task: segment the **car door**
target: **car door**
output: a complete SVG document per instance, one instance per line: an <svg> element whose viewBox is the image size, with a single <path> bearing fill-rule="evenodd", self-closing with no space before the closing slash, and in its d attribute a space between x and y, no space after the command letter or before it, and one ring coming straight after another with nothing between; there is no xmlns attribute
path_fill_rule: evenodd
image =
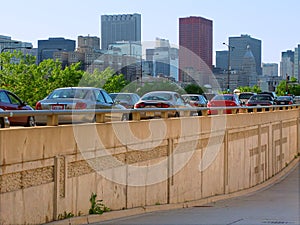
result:
<svg viewBox="0 0 300 225"><path fill-rule="evenodd" d="M24 104L17 96L10 92L4 91L0 91L0 95L1 107L3 110L23 110L25 109L25 105ZM11 124L26 124L27 120L27 117L10 117L9 120Z"/></svg>

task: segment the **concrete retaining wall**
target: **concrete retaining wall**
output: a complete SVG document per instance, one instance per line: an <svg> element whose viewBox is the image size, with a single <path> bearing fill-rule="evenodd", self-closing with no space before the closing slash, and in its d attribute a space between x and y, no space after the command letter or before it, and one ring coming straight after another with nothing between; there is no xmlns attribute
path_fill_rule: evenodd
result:
<svg viewBox="0 0 300 225"><path fill-rule="evenodd" d="M97 193L97 199L102 199L104 204L113 210L119 210L145 206L179 203L184 203L209 197L234 193L263 183L283 170L300 153L300 109L222 116L177 118L162 120L138 121L70 126L0 129L0 224L40 224L55 220L66 212L81 215L88 214L90 207L89 199L92 193Z"/></svg>

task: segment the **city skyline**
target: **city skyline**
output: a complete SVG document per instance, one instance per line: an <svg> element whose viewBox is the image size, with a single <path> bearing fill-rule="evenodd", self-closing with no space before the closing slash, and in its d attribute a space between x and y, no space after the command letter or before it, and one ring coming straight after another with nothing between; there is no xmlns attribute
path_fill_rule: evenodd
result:
<svg viewBox="0 0 300 225"><path fill-rule="evenodd" d="M86 4L79 3L79 1L44 1L42 5L36 0L30 0L25 2L19 1L17 5L12 7L9 2L4 2L0 4L5 8L14 10L2 10L0 19L6 22L1 24L0 35L4 35L12 37L12 39L32 43L34 47L37 47L37 41L47 39L50 37L63 37L67 39L77 40L77 37L81 35L85 36L88 35L101 37L100 28L100 23L101 15L112 14L123 14L140 13L142 16L142 42L150 41L155 42L156 37L167 39L174 45L179 45L179 17L199 16L212 20L214 24L213 33L213 64L215 64L215 51L226 50L226 47L221 43L228 42L229 37L239 36L242 34L247 34L262 41L262 62L267 63L279 63L281 59L281 52L294 49L300 41L300 31L296 28L299 17L298 12L300 4L298 0L288 0L284 2L248 1L228 0L225 5L221 6L219 1L214 0L210 1L206 1L202 0L198 1L187 0L183 2L161 1L141 2L125 0L104 1L102 0L91 0Z"/></svg>

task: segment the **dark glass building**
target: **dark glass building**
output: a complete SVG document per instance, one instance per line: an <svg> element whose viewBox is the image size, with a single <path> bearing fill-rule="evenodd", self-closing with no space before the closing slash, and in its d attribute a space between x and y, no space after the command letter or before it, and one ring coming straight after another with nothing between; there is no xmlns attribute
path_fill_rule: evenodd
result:
<svg viewBox="0 0 300 225"><path fill-rule="evenodd" d="M230 65L232 70L235 70L240 71L242 68L244 57L249 48L250 48L254 58L256 66L256 71L257 75L261 75L262 73L262 69L261 50L262 52L261 44L261 40L260 40L253 38L249 35L242 35L239 37L229 37L229 45L233 47L233 48L230 54Z"/></svg>
<svg viewBox="0 0 300 225"><path fill-rule="evenodd" d="M218 68L223 71L229 70L228 69L228 51L216 51L216 68Z"/></svg>
<svg viewBox="0 0 300 225"><path fill-rule="evenodd" d="M188 69L192 69L194 71L200 71L209 69L212 70L213 39L213 21L200 17L196 17L192 16L192 17L183 18L179 18L179 74L179 81L184 81L182 70ZM205 84L209 83L209 77L204 76L202 80ZM196 57L191 55L190 51L196 55Z"/></svg>
<svg viewBox="0 0 300 225"><path fill-rule="evenodd" d="M121 14L119 15L102 15L101 18L101 49L103 50L107 50L109 45L114 43L118 41L124 41L141 42L141 15L139 14Z"/></svg>
<svg viewBox="0 0 300 225"><path fill-rule="evenodd" d="M46 59L53 58L53 54L58 51L71 52L75 51L76 45L76 41L74 40L70 40L63 38L50 38L47 40L38 40L38 63Z"/></svg>

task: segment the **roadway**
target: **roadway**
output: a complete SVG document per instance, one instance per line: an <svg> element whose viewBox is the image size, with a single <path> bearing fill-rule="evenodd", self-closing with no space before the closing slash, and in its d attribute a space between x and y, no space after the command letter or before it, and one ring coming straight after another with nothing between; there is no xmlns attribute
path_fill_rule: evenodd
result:
<svg viewBox="0 0 300 225"><path fill-rule="evenodd" d="M285 177L270 187L264 189L251 194L240 197L225 200L196 207L148 213L136 216L112 220L99 223L94 223L94 225L114 224L117 225L128 224L132 225L137 224L142 225L146 224L181 225L189 224L206 225L269 225L279 224L298 225L300 224L300 165L299 164Z"/></svg>

